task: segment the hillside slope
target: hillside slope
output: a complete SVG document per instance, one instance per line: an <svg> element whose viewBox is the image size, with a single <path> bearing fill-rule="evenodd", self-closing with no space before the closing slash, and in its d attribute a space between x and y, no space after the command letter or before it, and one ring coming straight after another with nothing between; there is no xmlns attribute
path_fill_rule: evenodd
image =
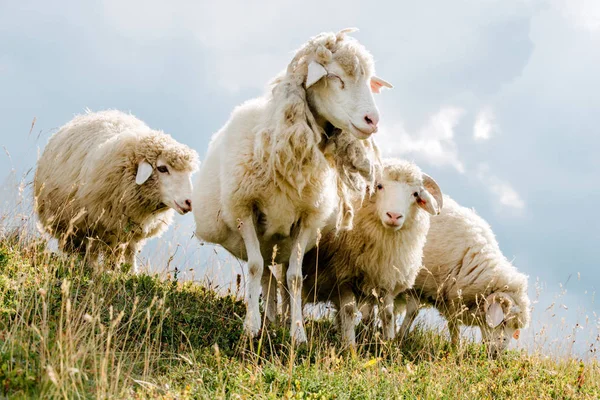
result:
<svg viewBox="0 0 600 400"><path fill-rule="evenodd" d="M482 346L470 342L453 350L444 335L419 328L404 345L381 343L378 334L362 333L357 355L341 349L331 322L308 322L309 344L294 348L284 329L265 329L260 339L249 341L242 336L243 303L233 295L219 296L213 291L199 285L145 275L134 276L125 272L94 274L84 270L76 258L62 258L47 251L42 241L24 242L14 237L0 238L0 397L23 398L155 398L173 399L202 398L292 398L296 399L365 398L599 398L600 367L598 362L583 363L575 359L557 361L543 355L512 351L497 360L489 360Z"/></svg>

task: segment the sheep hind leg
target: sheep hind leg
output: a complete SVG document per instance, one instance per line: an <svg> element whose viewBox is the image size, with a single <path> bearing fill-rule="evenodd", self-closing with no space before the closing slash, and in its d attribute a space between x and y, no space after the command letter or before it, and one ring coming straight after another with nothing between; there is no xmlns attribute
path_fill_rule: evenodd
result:
<svg viewBox="0 0 600 400"><path fill-rule="evenodd" d="M97 240L93 238L87 238L86 243L85 250L81 253L83 254L84 266L89 269L93 273L97 273L101 271L100 266L99 260L100 256L100 246Z"/></svg>
<svg viewBox="0 0 600 400"><path fill-rule="evenodd" d="M410 330L411 326L413 323L418 313L419 307L419 301L412 296L408 295L407 298L405 308L406 308L406 312L399 331L399 336L400 340L405 339Z"/></svg>
<svg viewBox="0 0 600 400"><path fill-rule="evenodd" d="M261 281L262 288L263 302L263 308L266 315L267 319L270 323L275 323L277 316L277 279L275 275L268 266L265 266L263 270Z"/></svg>
<svg viewBox="0 0 600 400"><path fill-rule="evenodd" d="M259 332L261 325L261 319L259 305L259 297L261 289L261 279L263 274L264 264L263 258L260 249L260 243L255 229L252 214L240 220L239 230L245 244L248 262L248 275L246 291L246 314L244 322L244 330L247 335L254 338Z"/></svg>
<svg viewBox="0 0 600 400"><path fill-rule="evenodd" d="M281 273L278 282L279 291L281 298L281 318L282 324L286 325L290 323L290 293L288 288L286 279L288 268L288 264L284 262L281 266Z"/></svg>

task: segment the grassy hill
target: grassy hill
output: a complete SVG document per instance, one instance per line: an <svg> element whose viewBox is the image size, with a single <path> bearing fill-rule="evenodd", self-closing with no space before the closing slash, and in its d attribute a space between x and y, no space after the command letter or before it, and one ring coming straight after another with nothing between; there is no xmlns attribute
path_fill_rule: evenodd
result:
<svg viewBox="0 0 600 400"><path fill-rule="evenodd" d="M482 345L467 343L453 350L444 335L420 328L402 346L381 342L377 333L362 332L356 354L343 350L330 321L312 321L307 324L309 343L298 347L291 344L285 329L272 327L263 331L259 339L249 341L242 336L243 303L232 294L221 296L202 286L145 275L134 276L123 271L97 274L85 270L76 258L62 258L46 250L44 243L33 240L24 241L15 236L0 238L0 397L23 398L161 398L165 399L246 398L338 399L351 398L495 398L598 398L600 394L600 366L598 362L583 363L575 359L558 361L544 355L510 351L497 360L489 360Z"/></svg>

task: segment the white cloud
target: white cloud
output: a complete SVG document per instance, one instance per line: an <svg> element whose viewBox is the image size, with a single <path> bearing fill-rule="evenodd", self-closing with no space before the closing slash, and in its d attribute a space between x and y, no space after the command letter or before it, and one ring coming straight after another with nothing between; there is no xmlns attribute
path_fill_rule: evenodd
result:
<svg viewBox="0 0 600 400"><path fill-rule="evenodd" d="M558 7L576 27L593 32L600 32L600 2L597 0L557 0Z"/></svg>
<svg viewBox="0 0 600 400"><path fill-rule="evenodd" d="M525 204L517 191L509 184L505 182L499 182L491 184L490 188L492 193L498 196L498 200L501 205L517 209L523 209L525 206Z"/></svg>
<svg viewBox="0 0 600 400"><path fill-rule="evenodd" d="M492 110L487 108L478 113L474 125L473 131L473 136L475 140L481 141L488 140L498 131L498 127L495 121L495 116Z"/></svg>
<svg viewBox="0 0 600 400"><path fill-rule="evenodd" d="M520 195L511 184L490 173L490 169L489 165L485 163L481 163L478 167L476 175L479 180L484 184L493 196L497 205L506 208L512 209L518 211L522 211L525 207L525 203Z"/></svg>
<svg viewBox="0 0 600 400"><path fill-rule="evenodd" d="M430 117L427 123L415 134L408 133L402 123L395 124L388 128L383 125L381 129L381 134L376 138L384 155L389 156L411 156L435 166L443 166L448 165L454 167L459 173L464 173L465 169L463 162L459 158L456 144L454 140L454 129L464 114L464 110L457 107L445 107Z"/></svg>

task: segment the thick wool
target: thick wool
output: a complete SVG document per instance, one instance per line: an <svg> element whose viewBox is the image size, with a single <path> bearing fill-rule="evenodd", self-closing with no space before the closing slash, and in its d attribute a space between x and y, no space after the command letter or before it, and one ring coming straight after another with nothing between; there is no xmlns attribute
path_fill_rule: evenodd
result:
<svg viewBox="0 0 600 400"><path fill-rule="evenodd" d="M384 228L376 208L377 191L361 204L356 203L355 227L351 230L338 233L331 232L323 237L319 245L308 253L304 260L303 271L306 276L304 287L304 297L306 302L316 302L332 301L341 314L342 331L348 341L353 345L353 324L354 314L357 310L356 304L360 301L378 302L387 297L392 308L386 315L387 319L384 323L390 325L387 335L393 338L393 298L399 293L412 287L422 262L423 250L430 221L429 215L415 203L411 205L401 229L396 231ZM423 174L417 166L409 162L394 160L385 160L380 174L386 179L400 182L419 187L423 185ZM355 297L347 295L349 291L353 292Z"/></svg>
<svg viewBox="0 0 600 400"><path fill-rule="evenodd" d="M145 160L155 167L159 156L174 170L192 172L197 169L198 159L196 152L172 139L169 135L151 129L132 115L113 110L77 116L51 137L38 163L34 180L36 207L40 222L47 231L59 240L61 246L65 251L87 252L90 239L97 244L92 252L104 250L113 253L131 241L139 242L166 231L174 212L162 204L156 176L152 176L142 185L137 185L135 181L139 161Z"/></svg>
<svg viewBox="0 0 600 400"><path fill-rule="evenodd" d="M351 204L347 201L347 181L338 171L338 165L359 170L364 174L373 167L356 166L361 162L358 158L339 164L335 161L339 148L334 145L334 136L341 132L316 119L318 114L310 100L305 86L310 62L336 60L352 79L371 76L373 72L372 56L361 46L342 32L338 34L328 33L317 36L300 48L286 70L273 81L269 91L265 96L249 101L236 108L223 128L212 137L206 157L195 184L193 203L197 237L208 242L221 244L236 257L248 260L249 282L247 293L248 311L245 323L246 332L255 335L260 325L257 297L261 291L255 287L256 275L263 275L263 261L291 264L295 281L299 280L299 266L291 258L293 251L300 251L302 257L305 249L314 246L317 230L328 227L349 228L352 222ZM300 341L305 340L305 333L301 324L292 326L293 335ZM269 319L274 318L276 296L267 300ZM355 144L366 155L366 146ZM296 314L301 314L300 305L296 304ZM253 253L248 255L247 246L251 246ZM248 244L243 240L244 235L250 238ZM268 289L263 283L263 296ZM268 292L274 294L276 288Z"/></svg>
<svg viewBox="0 0 600 400"><path fill-rule="evenodd" d="M410 295L426 305L434 305L444 317L451 321L457 320L463 325L480 326L486 322L485 311L489 305L486 300L491 294L508 295L515 304L503 300L501 305L507 318L507 324L514 329L524 328L528 325L530 318L530 302L527 292L527 276L519 272L502 253L489 224L476 214L474 210L462 207L448 196L444 196L444 208L440 216L432 219L424 251L423 268L418 275ZM513 305L518 307L518 312L514 313Z"/></svg>
<svg viewBox="0 0 600 400"><path fill-rule="evenodd" d="M347 31L336 33L323 33L311 39L300 48L284 73L275 79L272 84L271 95L267 102L271 109L258 128L252 162L253 168L265 170L264 178L273 182L279 189L287 192L296 191L299 196L307 185L318 189L332 166L334 170L339 200L336 228L351 229L353 212L346 187L357 181L349 176L348 170L357 169L357 162L363 163L366 159L369 165L358 165L357 172L368 179L372 177L373 164L370 160L368 150L369 144L373 145L372 139L365 143L335 129L329 133L318 126L306 97L306 91L303 85L306 79L308 65L312 60L324 64L335 61L342 67L349 77L357 79L361 72L368 76L374 74L374 63L371 55L360 43L345 35ZM340 143L330 153L334 158L327 163L324 149L329 143ZM344 154L343 150L349 147L353 147L353 153ZM341 140L336 139L339 135L344 136ZM356 156L351 158L345 155Z"/></svg>

